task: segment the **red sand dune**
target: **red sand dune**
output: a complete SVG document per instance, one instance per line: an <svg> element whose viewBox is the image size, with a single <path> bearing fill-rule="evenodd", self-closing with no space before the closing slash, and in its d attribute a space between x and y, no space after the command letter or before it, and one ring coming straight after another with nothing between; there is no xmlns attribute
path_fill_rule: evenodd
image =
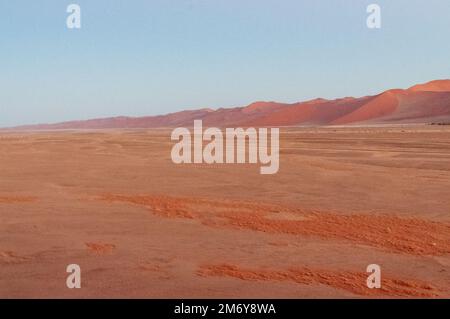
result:
<svg viewBox="0 0 450 319"><path fill-rule="evenodd" d="M355 99L351 98L345 98L331 101L325 100L316 100L293 104L288 107L285 107L263 115L256 119L249 120L247 119L243 120L240 124L250 126L292 126L305 124L327 125L335 119L345 115L357 109L366 103L368 98Z"/></svg>
<svg viewBox="0 0 450 319"><path fill-rule="evenodd" d="M450 81L448 80L436 80L423 84L419 84L409 88L409 91L419 91L438 92L450 92Z"/></svg>
<svg viewBox="0 0 450 319"><path fill-rule="evenodd" d="M367 289L366 283L367 273L354 272L348 271L336 271L320 269L312 269L304 267L284 270L250 269L239 267L235 265L221 264L223 265L205 265L200 268L198 272L199 276L207 277L211 276L220 277L229 277L236 278L247 281L289 281L304 285L319 284L330 286L334 288L345 290L361 296L381 296L404 297L439 297L441 290L424 282L410 279L405 279L391 278L387 276L383 276L383 286L379 289Z"/></svg>
<svg viewBox="0 0 450 319"><path fill-rule="evenodd" d="M346 124L355 122L359 122L376 118L392 114L397 109L398 103L397 92L388 91L375 97L365 104L354 111L333 121L332 124Z"/></svg>
<svg viewBox="0 0 450 319"><path fill-rule="evenodd" d="M271 102L256 102L244 107L213 109L203 109L173 113L165 115L140 117L119 117L38 125L22 126L13 129L45 130L50 129L91 129L136 128L150 128L192 126L195 119L203 120L205 126L233 127L238 126L287 126L310 125L378 124L413 123L450 122L450 80L438 80L414 86L406 90L389 90L378 95L358 98L347 98L332 100L317 99L309 101L290 104Z"/></svg>
<svg viewBox="0 0 450 319"><path fill-rule="evenodd" d="M261 101L259 102L255 102L249 105L241 111L245 114L251 114L257 112L261 112L274 111L274 110L282 108L288 104L283 104L275 102L267 102Z"/></svg>

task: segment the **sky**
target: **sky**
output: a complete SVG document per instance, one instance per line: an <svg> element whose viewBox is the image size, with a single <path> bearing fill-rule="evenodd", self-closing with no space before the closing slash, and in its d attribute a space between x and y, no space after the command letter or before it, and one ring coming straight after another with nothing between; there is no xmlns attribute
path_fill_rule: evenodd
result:
<svg viewBox="0 0 450 319"><path fill-rule="evenodd" d="M331 98L372 95L391 88L404 88L430 80L450 78L450 0L164 0L13 0L0 0L0 127L125 115L134 116L164 114L187 109L243 106L255 101L296 102L320 97ZM366 7L372 3L380 4L382 22L381 29L368 29ZM67 6L73 3L81 6L81 29L67 29Z"/></svg>

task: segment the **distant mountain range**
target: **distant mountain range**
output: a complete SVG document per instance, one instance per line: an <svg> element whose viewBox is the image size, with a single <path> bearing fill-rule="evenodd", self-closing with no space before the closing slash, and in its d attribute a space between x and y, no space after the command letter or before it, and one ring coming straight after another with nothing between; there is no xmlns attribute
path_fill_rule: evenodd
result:
<svg viewBox="0 0 450 319"><path fill-rule="evenodd" d="M450 80L437 80L422 84L416 85L408 89L392 89L377 95L358 98L348 97L334 100L318 99L290 104L274 102L256 102L244 107L214 109L202 109L178 112L165 115L138 117L117 117L65 122L53 124L42 124L16 127L12 129L31 130L76 129L148 128L179 127L193 126L193 120L203 120L203 126L230 127L292 126L309 125L361 125L384 124L430 123L445 123L450 122Z"/></svg>

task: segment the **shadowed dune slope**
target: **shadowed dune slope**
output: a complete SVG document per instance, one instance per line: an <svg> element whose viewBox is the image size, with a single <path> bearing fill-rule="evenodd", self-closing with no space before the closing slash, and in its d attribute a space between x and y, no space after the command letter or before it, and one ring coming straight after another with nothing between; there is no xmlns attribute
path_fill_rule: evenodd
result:
<svg viewBox="0 0 450 319"><path fill-rule="evenodd" d="M382 117L394 113L398 106L398 100L396 92L388 91L373 98L369 101L351 113L339 118L332 122L332 124L346 124L355 122L359 122L372 119Z"/></svg>

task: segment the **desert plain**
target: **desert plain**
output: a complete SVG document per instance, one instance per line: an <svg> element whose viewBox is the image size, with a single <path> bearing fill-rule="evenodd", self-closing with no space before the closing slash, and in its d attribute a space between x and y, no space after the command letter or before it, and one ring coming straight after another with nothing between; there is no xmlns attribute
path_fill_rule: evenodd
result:
<svg viewBox="0 0 450 319"><path fill-rule="evenodd" d="M31 132L5 131L0 133L0 298L446 298L450 297L450 126L399 125L366 127L321 127L285 128L280 131L280 169L276 175L260 175L258 164L176 165L171 160L170 130L161 129L123 130L71 130ZM67 289L66 266L77 263L81 267L82 289ZM381 266L382 284L381 289L368 289L366 268L370 263Z"/></svg>

